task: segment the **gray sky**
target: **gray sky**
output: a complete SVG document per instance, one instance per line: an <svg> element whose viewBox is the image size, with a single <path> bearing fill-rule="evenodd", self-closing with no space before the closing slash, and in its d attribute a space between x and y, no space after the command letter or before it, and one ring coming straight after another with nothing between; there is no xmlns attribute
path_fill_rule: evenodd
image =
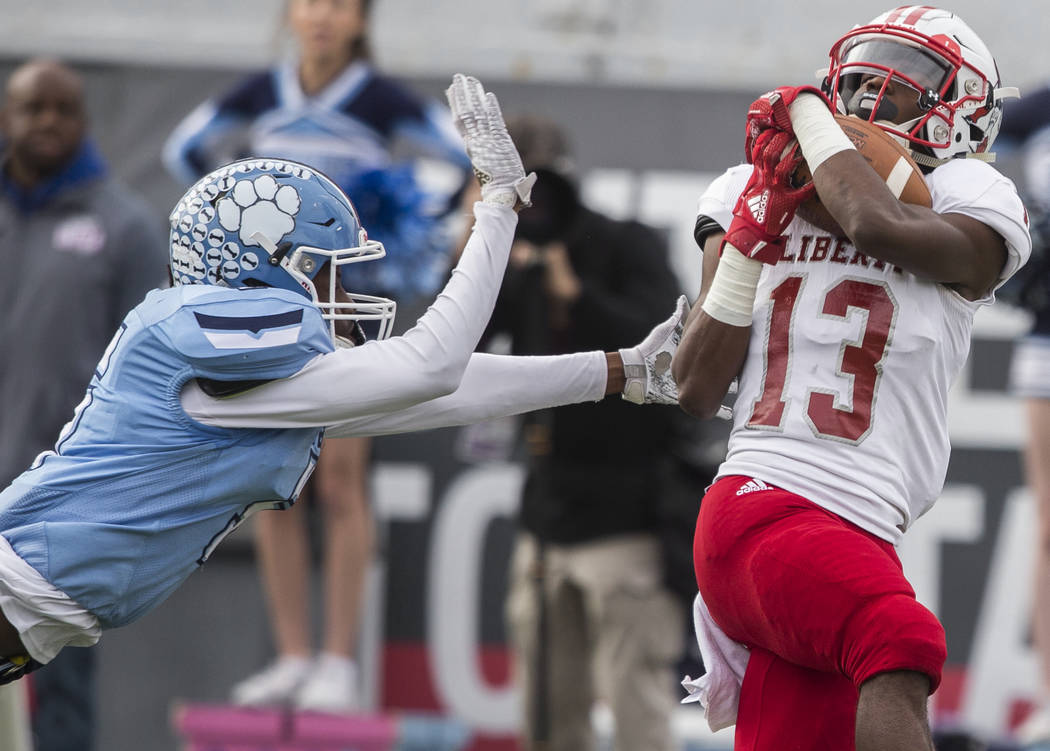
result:
<svg viewBox="0 0 1050 751"><path fill-rule="evenodd" d="M414 75L441 75L463 70L492 78L680 87L759 88L781 83L807 83L824 63L832 42L852 25L866 21L895 4L881 0L810 0L802 5L771 0L742 0L728 3L705 0L503 0L376 0L374 30L378 59L389 71ZM202 0L110 0L104 3L62 0L40 3L0 0L0 47L10 56L49 53L82 60L112 60L196 66L251 67L264 64L280 54L280 18L283 0L229 0L221 4ZM982 36L997 58L1004 82L1024 87L1050 78L1050 46L1043 43L1050 26L1046 0L1015 0L1008 4L958 0L951 6Z"/></svg>

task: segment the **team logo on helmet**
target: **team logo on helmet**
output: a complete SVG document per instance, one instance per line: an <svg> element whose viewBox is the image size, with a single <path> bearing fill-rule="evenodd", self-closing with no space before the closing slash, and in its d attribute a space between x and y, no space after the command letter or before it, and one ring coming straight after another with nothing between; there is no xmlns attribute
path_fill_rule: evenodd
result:
<svg viewBox="0 0 1050 751"><path fill-rule="evenodd" d="M295 217L303 203L299 191L291 184L280 185L272 173L293 175L306 180L313 174L302 165L256 160L238 163L213 173L191 189L169 218L173 231L171 245L171 264L176 283L184 284L215 283L233 285L245 271L252 272L259 268L261 261L258 254L240 253L243 247L260 245L254 236L261 233L275 245L295 228ZM267 169L266 173L252 178L244 173ZM220 266L217 272L209 271Z"/></svg>
<svg viewBox="0 0 1050 751"><path fill-rule="evenodd" d="M218 202L217 207L220 226L228 232L237 232L241 246L259 245L254 236L259 232L275 243L294 229L294 218L302 204L298 191L291 185L278 186L277 180L267 173L253 179L242 179L235 182L229 194Z"/></svg>

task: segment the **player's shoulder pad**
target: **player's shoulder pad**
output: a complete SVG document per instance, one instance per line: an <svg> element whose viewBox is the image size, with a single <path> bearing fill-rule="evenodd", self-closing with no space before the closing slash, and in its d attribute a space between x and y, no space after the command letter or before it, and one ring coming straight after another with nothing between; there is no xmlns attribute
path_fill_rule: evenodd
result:
<svg viewBox="0 0 1050 751"><path fill-rule="evenodd" d="M729 168L710 182L701 197L700 202L716 203L728 206L731 211L737 199L747 185L754 168L749 164L740 164Z"/></svg>
<svg viewBox="0 0 1050 751"><path fill-rule="evenodd" d="M1013 182L990 164L976 159L953 159L935 169L925 177L934 201L932 210L944 213L950 207L961 205L978 205L991 202L993 208L1011 212L1023 211L1021 201Z"/></svg>
<svg viewBox="0 0 1050 751"><path fill-rule="evenodd" d="M272 379L290 376L319 354L334 351L327 324L318 308L305 298L293 292L276 288L234 289L189 285L161 291L159 295L148 297L139 310L143 323L174 353L192 366L195 376L217 380Z"/></svg>
<svg viewBox="0 0 1050 751"><path fill-rule="evenodd" d="M743 192L755 168L752 164L742 163L728 168L725 172L713 181L711 185L724 185L727 194L733 194L737 196Z"/></svg>
<svg viewBox="0 0 1050 751"><path fill-rule="evenodd" d="M743 192L753 171L752 164L739 164L728 169L712 181L699 198L697 205L697 216L703 215L710 218L722 229L727 229L732 220L732 211L739 197Z"/></svg>
<svg viewBox="0 0 1050 751"><path fill-rule="evenodd" d="M959 213L975 218L1000 234L1006 243L1009 258L1000 275L1001 280L1007 280L1030 256L1032 243L1027 212L1013 182L986 162L969 159L954 159L934 170L926 177L933 199L933 211L940 213Z"/></svg>

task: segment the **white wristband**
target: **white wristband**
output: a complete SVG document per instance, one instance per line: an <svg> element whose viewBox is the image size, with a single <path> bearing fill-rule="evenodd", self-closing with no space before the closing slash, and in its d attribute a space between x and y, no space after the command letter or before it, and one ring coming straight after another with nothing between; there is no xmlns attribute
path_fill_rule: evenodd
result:
<svg viewBox="0 0 1050 751"><path fill-rule="evenodd" d="M732 326L746 327L751 325L757 287L763 264L759 261L745 256L731 245L725 244L713 279L701 308L712 318Z"/></svg>
<svg viewBox="0 0 1050 751"><path fill-rule="evenodd" d="M816 94L804 93L798 96L789 108L789 114L794 132L811 174L825 161L836 153L856 148L839 126L823 101Z"/></svg>

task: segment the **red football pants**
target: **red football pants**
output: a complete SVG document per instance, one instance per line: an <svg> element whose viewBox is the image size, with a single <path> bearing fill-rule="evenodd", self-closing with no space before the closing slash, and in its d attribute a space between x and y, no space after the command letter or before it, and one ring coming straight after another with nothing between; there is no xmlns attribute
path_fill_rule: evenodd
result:
<svg viewBox="0 0 1050 751"><path fill-rule="evenodd" d="M881 672L910 669L930 676L932 691L939 683L946 652L944 630L933 614L917 602L892 545L798 495L774 487L738 494L750 478L726 476L711 487L702 502L694 540L694 565L699 588L715 622L733 639L750 647L751 654L742 687L734 748L738 751L848 751L853 749L858 688L867 679Z"/></svg>

